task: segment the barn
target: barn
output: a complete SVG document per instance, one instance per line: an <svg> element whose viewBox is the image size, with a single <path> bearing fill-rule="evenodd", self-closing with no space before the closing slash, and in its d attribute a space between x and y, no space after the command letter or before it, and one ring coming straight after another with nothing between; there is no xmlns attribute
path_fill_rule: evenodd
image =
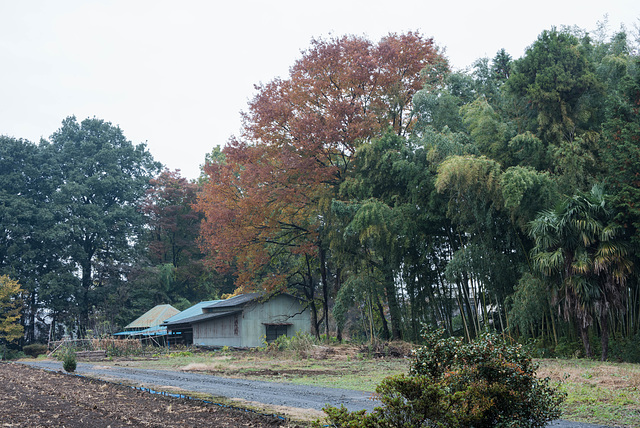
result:
<svg viewBox="0 0 640 428"><path fill-rule="evenodd" d="M208 307L223 300L211 300L200 302L177 314L165 320L161 327L167 329L166 326L170 324L171 328L168 332L171 343L177 343L185 345L193 345L193 329L190 323L185 321L203 313L203 308Z"/></svg>
<svg viewBox="0 0 640 428"><path fill-rule="evenodd" d="M179 313L177 309L170 305L165 304L163 305L158 305L148 311L126 326L123 332L114 333L114 336L118 338L134 338L152 342L157 344L164 343L167 333L166 328L161 325L163 321Z"/></svg>
<svg viewBox="0 0 640 428"><path fill-rule="evenodd" d="M304 333L311 333L311 321L310 312L300 299L288 294L267 295L263 293L248 293L202 306L200 314L185 318L176 317L175 321L169 320L162 324L170 334L180 332L184 334L190 327L193 344L203 346L221 347L225 346L242 348L262 346L265 339L268 343L280 336L292 336L299 332Z"/></svg>

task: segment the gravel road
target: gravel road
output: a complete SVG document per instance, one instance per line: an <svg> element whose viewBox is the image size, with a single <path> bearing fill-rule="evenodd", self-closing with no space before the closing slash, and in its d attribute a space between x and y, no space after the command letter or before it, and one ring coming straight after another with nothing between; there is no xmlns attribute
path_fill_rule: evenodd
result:
<svg viewBox="0 0 640 428"><path fill-rule="evenodd" d="M269 405L319 410L327 404L335 406L345 405L350 411L365 409L370 412L380 403L372 398L370 393L350 390L279 383L227 378L205 374L163 370L154 370L82 363L78 363L76 373L105 380L161 389L179 388L184 391L203 393L221 397L234 398ZM24 364L49 370L62 371L62 363L57 361L25 361ZM565 421L556 421L548 427L561 428L594 428L603 426Z"/></svg>
<svg viewBox="0 0 640 428"><path fill-rule="evenodd" d="M160 389L178 388L182 390L210 394L214 396L239 399L271 405L320 410L327 404L339 407L342 403L350 410L357 410L364 409L371 411L379 402L371 399L371 393L333 388L314 387L310 386L227 378L205 374L175 371L140 369L96 364L78 363L76 370L76 374L94 377L100 379L139 385L153 389L154 386ZM30 361L25 364L50 370L61 371L62 367L61 361Z"/></svg>

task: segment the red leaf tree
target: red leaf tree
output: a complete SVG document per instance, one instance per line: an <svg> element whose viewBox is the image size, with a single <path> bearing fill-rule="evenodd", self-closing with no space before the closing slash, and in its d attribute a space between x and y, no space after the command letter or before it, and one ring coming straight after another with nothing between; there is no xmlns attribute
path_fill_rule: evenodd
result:
<svg viewBox="0 0 640 428"><path fill-rule="evenodd" d="M148 216L148 252L150 261L153 266L170 266L173 279L172 290L166 290L172 295L179 295L190 300L195 300L207 297L210 290L200 290L205 273L202 253L198 245L202 215L191 207L195 203L199 184L189 181L180 175L179 171L173 171L165 170L157 177L150 181L151 186L147 192L142 208L143 212Z"/></svg>
<svg viewBox="0 0 640 428"><path fill-rule="evenodd" d="M235 263L238 270L237 286L244 289L284 290L294 288L301 292L310 304L317 331L320 322L314 302L318 286L322 287L323 319L328 320L330 261L325 240L325 231L331 227L329 204L337 195L337 188L349 173L356 147L391 128L401 136L412 127L411 101L415 92L423 87L425 79L439 79L446 62L431 40L416 33L391 34L375 44L364 38L351 36L312 41L311 46L293 66L288 79L276 79L265 85L256 86L257 93L243 116L243 131L239 138L232 138L223 151L226 160L207 164L204 169L208 177L195 207L205 215L201 231L203 249L207 252L209 261L218 269Z"/></svg>

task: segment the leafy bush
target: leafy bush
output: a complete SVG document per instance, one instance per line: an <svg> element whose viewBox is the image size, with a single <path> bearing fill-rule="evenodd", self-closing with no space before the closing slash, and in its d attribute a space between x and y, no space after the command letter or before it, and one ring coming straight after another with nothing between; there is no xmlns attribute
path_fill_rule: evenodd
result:
<svg viewBox="0 0 640 428"><path fill-rule="evenodd" d="M48 351L47 345L38 343L27 345L23 346L23 351L25 354L34 358L37 358L39 355L46 354Z"/></svg>
<svg viewBox="0 0 640 428"><path fill-rule="evenodd" d="M610 359L633 363L640 363L640 331L634 337L616 338L610 341L609 356Z"/></svg>
<svg viewBox="0 0 640 428"><path fill-rule="evenodd" d="M22 351L11 346L6 346L6 344L0 344L0 360L15 360L23 358L26 356Z"/></svg>
<svg viewBox="0 0 640 428"><path fill-rule="evenodd" d="M425 345L414 351L409 374L390 377L384 380L376 389L383 406L375 409L373 413L355 412L351 413L344 408L328 407L324 409L333 426L354 428L363 427L419 427L428 426L451 427L542 427L560 415L559 407L564 398L563 394L549 385L549 379L536 379L535 372L537 366L533 364L529 352L520 345L508 345L498 336L486 334L466 345L460 339L443 337L444 331L438 330L424 335Z"/></svg>
<svg viewBox="0 0 640 428"><path fill-rule="evenodd" d="M567 358L577 358L581 356L583 347L582 343L574 341L569 341L565 338L561 338L555 348L555 352L554 353L556 357Z"/></svg>
<svg viewBox="0 0 640 428"><path fill-rule="evenodd" d="M63 365L63 369L68 372L73 372L75 371L77 367L77 363L75 351L69 350L68 351L64 353L62 357Z"/></svg>

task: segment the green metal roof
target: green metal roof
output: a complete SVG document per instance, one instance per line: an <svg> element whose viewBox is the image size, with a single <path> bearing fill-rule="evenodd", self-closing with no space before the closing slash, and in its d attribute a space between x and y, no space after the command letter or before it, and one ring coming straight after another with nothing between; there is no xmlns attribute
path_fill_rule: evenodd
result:
<svg viewBox="0 0 640 428"><path fill-rule="evenodd" d="M208 321L212 319L219 318L243 312L240 310L232 310L230 311L221 312L215 313L205 313L184 319L174 322L170 322L165 325L170 328L175 328L184 324L193 324Z"/></svg>
<svg viewBox="0 0 640 428"><path fill-rule="evenodd" d="M126 326L125 329L134 329L139 330L160 325L167 319L179 313L180 311L170 305L166 304L156 306Z"/></svg>

